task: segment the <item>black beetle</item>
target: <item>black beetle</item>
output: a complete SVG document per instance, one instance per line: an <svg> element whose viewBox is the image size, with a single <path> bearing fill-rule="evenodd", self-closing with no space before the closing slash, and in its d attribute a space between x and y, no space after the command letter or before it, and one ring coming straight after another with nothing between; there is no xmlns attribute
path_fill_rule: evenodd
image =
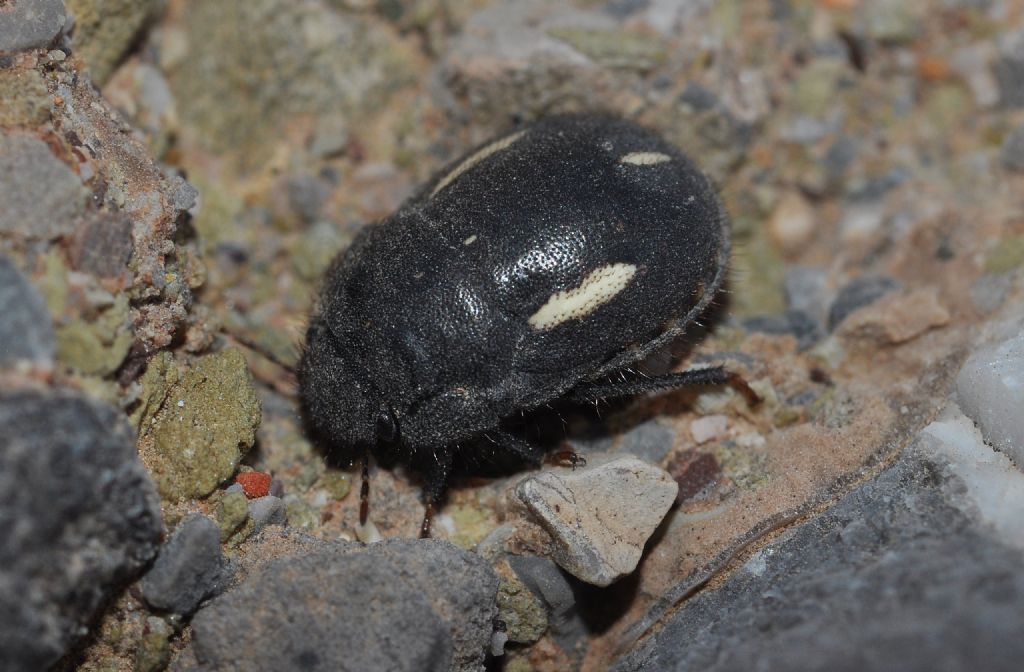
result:
<svg viewBox="0 0 1024 672"><path fill-rule="evenodd" d="M631 122L606 116L551 117L497 138L450 165L389 218L365 228L329 268L308 331L299 370L300 394L307 423L335 449L352 458L363 457L364 480L361 522L366 522L366 454L379 450L424 472L427 511L421 533L428 536L433 507L443 493L455 453L486 439L529 462L540 463L541 450L501 427L502 420L561 398L588 401L697 384L734 383L752 399L748 386L721 367L686 371L653 378L634 376L628 367L677 336L703 312L723 283L730 250L728 219L712 186L694 163L656 134Z"/></svg>

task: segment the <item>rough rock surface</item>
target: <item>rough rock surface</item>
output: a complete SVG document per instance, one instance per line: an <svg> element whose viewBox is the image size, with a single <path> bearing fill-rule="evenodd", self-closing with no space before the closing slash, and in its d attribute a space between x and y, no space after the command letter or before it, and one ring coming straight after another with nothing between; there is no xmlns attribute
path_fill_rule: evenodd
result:
<svg viewBox="0 0 1024 672"><path fill-rule="evenodd" d="M957 378L957 392L960 403L966 414L976 422L989 443L1009 456L1020 469L1024 470L1024 375L1024 336L1018 335L999 343L977 350L966 361Z"/></svg>
<svg viewBox="0 0 1024 672"><path fill-rule="evenodd" d="M490 644L498 579L484 560L438 540L393 540L364 547L354 544L323 544L308 553L275 559L248 576L243 583L200 610L195 616L192 649L179 661L176 669L187 669L192 656L202 670L248 670L252 672L287 670L405 670L414 671L483 670L485 648Z"/></svg>
<svg viewBox="0 0 1024 672"><path fill-rule="evenodd" d="M217 485L233 475L244 452L252 446L261 415L260 404L253 387L252 377L240 352L232 348L199 358L191 369L181 372L169 356L154 358L142 380L145 398L138 421L143 433L140 439L140 454L153 473L162 498L173 501L187 497L202 497L211 493Z"/></svg>
<svg viewBox="0 0 1024 672"><path fill-rule="evenodd" d="M515 489L516 495L553 540L552 559L582 581L605 587L635 569L648 539L661 522L674 500L678 486L668 473L635 457L629 456L571 471L563 469L545 471L522 481Z"/></svg>
<svg viewBox="0 0 1024 672"><path fill-rule="evenodd" d="M201 601L213 595L225 586L229 576L227 564L220 545L220 529L214 521L202 514L191 514L181 522L169 540L160 550L159 556L142 580L140 586L143 599L154 608L187 617L196 609Z"/></svg>
<svg viewBox="0 0 1024 672"><path fill-rule="evenodd" d="M703 669L712 671L757 669L774 670L1015 670L1024 652L1024 618L1024 576L1018 571L1024 557L975 525L948 497L963 487L939 461L913 453L842 499L835 507L754 554L716 590L698 594L665 620L660 629L614 665L614 671Z"/></svg>
<svg viewBox="0 0 1024 672"><path fill-rule="evenodd" d="M13 233L31 237L50 238L72 232L76 219L84 210L87 193L77 175L66 165L56 157L46 143L35 137L14 133L0 133L0 202L4 203L0 211L0 232Z"/></svg>
<svg viewBox="0 0 1024 672"><path fill-rule="evenodd" d="M66 22L65 9L63 0L19 0L0 8L0 52L12 52L27 49L48 46L58 37Z"/></svg>
<svg viewBox="0 0 1024 672"><path fill-rule="evenodd" d="M56 344L53 326L42 297L6 256L0 255L0 344L0 367L9 365L18 360L27 360L40 363L52 363L55 354Z"/></svg>
<svg viewBox="0 0 1024 672"><path fill-rule="evenodd" d="M156 553L161 532L160 511L154 487L135 455L131 431L115 409L66 392L6 391L0 393L0 526L5 541L0 545L0 654L0 668L7 670L47 670L82 633L102 603L143 567Z"/></svg>

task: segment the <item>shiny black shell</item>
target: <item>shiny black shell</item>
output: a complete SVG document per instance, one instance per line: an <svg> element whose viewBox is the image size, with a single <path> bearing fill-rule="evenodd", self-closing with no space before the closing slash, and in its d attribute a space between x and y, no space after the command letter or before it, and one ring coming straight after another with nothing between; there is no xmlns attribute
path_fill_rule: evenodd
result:
<svg viewBox="0 0 1024 672"><path fill-rule="evenodd" d="M436 456L496 429L502 419L556 400L583 382L615 373L681 333L699 314L721 286L729 253L728 220L711 184L691 161L657 134L631 122L604 116L558 116L510 131L452 163L390 217L363 230L326 273L317 308L309 326L299 376L304 412L311 426L334 447L352 453L387 443L406 457ZM381 417L393 418L395 426L381 428Z"/></svg>

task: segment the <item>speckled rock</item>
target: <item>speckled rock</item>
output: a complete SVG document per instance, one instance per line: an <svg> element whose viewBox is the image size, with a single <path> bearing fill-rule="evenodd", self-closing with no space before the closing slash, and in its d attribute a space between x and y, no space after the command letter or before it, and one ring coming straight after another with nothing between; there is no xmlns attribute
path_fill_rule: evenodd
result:
<svg viewBox="0 0 1024 672"><path fill-rule="evenodd" d="M141 429L140 454L153 474L162 497L172 501L190 497L204 497L233 475L243 454L252 446L261 417L261 409L245 359L237 349L227 349L198 359L192 367L182 373L167 354L153 359L142 379L144 402L137 418Z"/></svg>
<svg viewBox="0 0 1024 672"><path fill-rule="evenodd" d="M21 359L44 364L53 362L56 349L56 342L52 323L43 299L36 288L24 277L7 257L0 255L0 344L0 367L8 366Z"/></svg>
<svg viewBox="0 0 1024 672"><path fill-rule="evenodd" d="M34 126L47 120L50 114L50 106L51 102L44 79L38 70L25 68L0 69L0 126Z"/></svg>
<svg viewBox="0 0 1024 672"><path fill-rule="evenodd" d="M213 520L201 514L191 514L182 521L166 544L160 550L160 554L152 567L143 578L140 585L142 597L153 608L188 617L196 609L201 601L215 594L224 588L229 577L226 561L221 550L219 528Z"/></svg>
<svg viewBox="0 0 1024 672"><path fill-rule="evenodd" d="M65 8L63 0L19 0L0 11L0 52L11 52L47 46L54 42L66 24Z"/></svg>
<svg viewBox="0 0 1024 672"><path fill-rule="evenodd" d="M537 641L547 629L548 621L546 608L533 593L518 579L506 579L500 583L497 595L498 619L504 623L506 635L509 641L517 643L531 643Z"/></svg>
<svg viewBox="0 0 1024 672"><path fill-rule="evenodd" d="M6 531L0 554L0 638L0 668L7 670L47 670L75 640L86 634L98 608L156 555L161 533L159 504L153 484L135 455L131 432L118 410L79 396L62 392L0 391L0 528Z"/></svg>
<svg viewBox="0 0 1024 672"><path fill-rule="evenodd" d="M996 344L978 349L965 362L957 378L957 394L962 408L978 425L987 442L1008 455L1020 469L1024 470L1024 415L1021 411L1024 407L1024 336L1018 335Z"/></svg>
<svg viewBox="0 0 1024 672"><path fill-rule="evenodd" d="M1016 128L1007 136L1002 145L1000 156L1002 164L1007 170L1018 172L1024 172L1024 124Z"/></svg>
<svg viewBox="0 0 1024 672"><path fill-rule="evenodd" d="M598 586L606 586L636 569L647 540L661 522L675 498L678 486L668 473L630 455L575 470L559 469L546 471L523 480L515 487L515 495L527 508L530 514L550 535L552 542L551 558L579 579Z"/></svg>
<svg viewBox="0 0 1024 672"><path fill-rule="evenodd" d="M244 582L201 609L194 618L191 649L173 669L184 669L190 656L205 670L244 669L254 672L272 672L289 669L320 670L403 670L416 671L483 670L485 650L491 641L498 579L484 560L444 542L429 540L393 540L367 546L344 543L325 544L305 554L272 560L249 576Z"/></svg>
<svg viewBox="0 0 1024 672"><path fill-rule="evenodd" d="M352 118L378 110L391 90L407 76L409 55L400 43L377 23L353 13L335 10L316 0L233 0L229 2L200 3L190 8L183 27L188 49L171 73L170 81L185 122L195 129L206 146L218 151L230 150L240 163L249 168L260 164L285 122L297 115Z"/></svg>
<svg viewBox="0 0 1024 672"><path fill-rule="evenodd" d="M163 0L64 0L68 11L74 19L73 44L76 52L83 57L94 81L99 84L106 81L126 52L138 38L140 31L157 13L164 5Z"/></svg>
<svg viewBox="0 0 1024 672"><path fill-rule="evenodd" d="M830 330L834 329L849 315L858 309L871 303L899 287L899 283L889 277L883 276L866 275L854 279L840 290L829 308L828 321L828 326Z"/></svg>
<svg viewBox="0 0 1024 672"><path fill-rule="evenodd" d="M36 137L15 133L0 133L0 201L5 205L0 210L0 232L40 238L50 238L71 233L77 217L84 211L87 193L77 175L54 155L46 143Z"/></svg>
<svg viewBox="0 0 1024 672"><path fill-rule="evenodd" d="M1024 555L993 538L990 531L976 525L948 500L963 488L940 462L914 454L853 491L825 513L797 527L755 554L718 588L693 595L654 632L610 668L616 671L727 670L906 670L913 671L982 669L1007 672L1017 669L1024 650L1024 575L1019 571ZM652 616L641 621L631 632L637 635L654 622Z"/></svg>

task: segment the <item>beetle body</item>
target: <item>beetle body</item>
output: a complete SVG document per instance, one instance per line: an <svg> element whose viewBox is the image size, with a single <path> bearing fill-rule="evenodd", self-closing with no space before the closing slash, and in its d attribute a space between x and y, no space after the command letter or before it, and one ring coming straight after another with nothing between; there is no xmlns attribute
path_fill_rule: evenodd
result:
<svg viewBox="0 0 1024 672"><path fill-rule="evenodd" d="M365 228L326 273L317 310L309 326L299 375L305 414L313 428L335 448L355 456L379 446L429 472L427 485L439 494L454 452L485 436L502 446L501 420L570 394L585 398L587 386L616 392L598 383L678 335L701 313L722 283L729 252L728 221L711 184L685 156L654 133L625 120L598 116L562 116L545 120L501 136L450 165L391 217ZM527 452L520 443L508 442L513 452Z"/></svg>

